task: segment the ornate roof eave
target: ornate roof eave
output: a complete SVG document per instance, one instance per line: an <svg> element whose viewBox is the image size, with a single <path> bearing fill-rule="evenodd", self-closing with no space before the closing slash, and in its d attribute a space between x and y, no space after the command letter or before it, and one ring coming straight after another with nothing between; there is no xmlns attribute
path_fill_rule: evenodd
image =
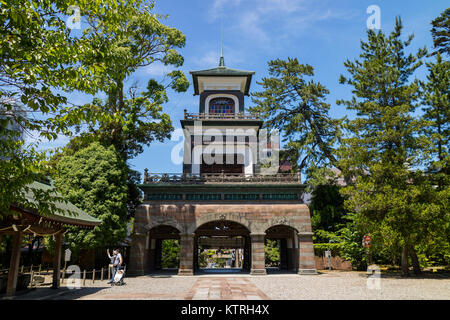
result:
<svg viewBox="0 0 450 320"><path fill-rule="evenodd" d="M11 205L11 210L17 211L18 213L31 215L36 221L45 222L49 223L53 225L68 226L75 226L85 228L92 228L101 224L101 221L87 221L78 219L74 216L49 215L41 215L37 210L29 208L25 208L21 206L17 205Z"/></svg>
<svg viewBox="0 0 450 320"><path fill-rule="evenodd" d="M243 93L248 96L251 82L252 76L256 72L251 71L235 69L226 67L224 64L223 56L220 60L219 66L215 68L202 70L192 71L188 72L193 76L194 91L194 95L199 95L198 80L198 76L213 77L247 77L245 88Z"/></svg>

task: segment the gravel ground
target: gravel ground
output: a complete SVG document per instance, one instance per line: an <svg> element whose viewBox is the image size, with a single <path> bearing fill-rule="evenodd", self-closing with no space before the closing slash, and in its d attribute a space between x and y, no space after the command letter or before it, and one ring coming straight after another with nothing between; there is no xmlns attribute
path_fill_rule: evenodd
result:
<svg viewBox="0 0 450 320"><path fill-rule="evenodd" d="M368 288L368 278L364 272L325 271L318 275L273 274L266 276L250 276L246 274L236 275L199 275L192 277L166 276L144 276L125 279L126 285L112 287L104 281L97 281L93 284L87 280L86 286L80 289L72 290L63 289L56 292L50 289L40 288L16 298L19 299L62 299L66 300L79 299L83 300L126 299L132 299L136 300L147 299L157 300L164 299L178 300L187 298L200 283L196 281L208 283L207 279L220 278L244 278L248 280L250 285L259 290L271 299L280 300L292 300L311 299L315 300L354 299L370 300L377 299L398 300L421 299L437 299L450 300L450 278L435 276L428 278L403 278L393 275L383 275L379 283L379 288L370 288L371 284L377 286L369 280Z"/></svg>
<svg viewBox="0 0 450 320"><path fill-rule="evenodd" d="M364 272L343 272L335 271L314 275L297 275L257 277L251 277L250 281L272 299L283 300L290 299L294 300L309 299L324 299L328 300L343 299L371 300L376 299L388 300L431 299L437 299L450 300L450 278L442 278L428 279L402 278L398 276L384 276L380 279L379 288L368 288L368 278ZM370 278L369 286L376 287L372 281Z"/></svg>

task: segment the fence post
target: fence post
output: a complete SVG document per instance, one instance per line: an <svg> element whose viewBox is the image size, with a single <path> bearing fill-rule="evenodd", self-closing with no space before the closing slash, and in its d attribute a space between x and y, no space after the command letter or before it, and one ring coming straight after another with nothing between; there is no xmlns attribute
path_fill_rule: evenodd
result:
<svg viewBox="0 0 450 320"><path fill-rule="evenodd" d="M65 273L66 273L66 269L63 269L62 273L61 282L64 283Z"/></svg>
<svg viewBox="0 0 450 320"><path fill-rule="evenodd" d="M108 279L112 278L111 277L111 268L109 264L108 266Z"/></svg>
<svg viewBox="0 0 450 320"><path fill-rule="evenodd" d="M38 275L42 274L41 273L41 263L39 266Z"/></svg>
<svg viewBox="0 0 450 320"><path fill-rule="evenodd" d="M31 264L30 270L30 274L33 269L33 264Z"/></svg>
<svg viewBox="0 0 450 320"><path fill-rule="evenodd" d="M33 284L34 272L35 271L31 270L30 283L30 287L33 288Z"/></svg>
<svg viewBox="0 0 450 320"><path fill-rule="evenodd" d="M95 269L93 269L92 278L92 283L94 283L95 279Z"/></svg>
<svg viewBox="0 0 450 320"><path fill-rule="evenodd" d="M104 269L102 266L101 271L101 281L103 281Z"/></svg>
<svg viewBox="0 0 450 320"><path fill-rule="evenodd" d="M83 286L85 286L86 274L86 270L84 270L83 275Z"/></svg>
<svg viewBox="0 0 450 320"><path fill-rule="evenodd" d="M24 265L22 265L21 268L21 272L23 275L24 269Z"/></svg>

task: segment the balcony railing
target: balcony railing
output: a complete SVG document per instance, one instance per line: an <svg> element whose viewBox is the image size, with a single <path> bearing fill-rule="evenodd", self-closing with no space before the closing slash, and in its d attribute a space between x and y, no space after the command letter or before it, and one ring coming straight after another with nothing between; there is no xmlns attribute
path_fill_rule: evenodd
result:
<svg viewBox="0 0 450 320"><path fill-rule="evenodd" d="M184 110L184 120L261 120L260 114L256 113L249 113L251 114L243 113L189 113Z"/></svg>
<svg viewBox="0 0 450 320"><path fill-rule="evenodd" d="M257 174L251 175L247 174L225 173L212 173L196 174L184 173L180 174L172 173L155 173L149 174L147 168L144 175L144 184L228 184L226 183L235 184L268 184L266 183L275 184L301 184L300 173L280 173L272 175L267 175Z"/></svg>

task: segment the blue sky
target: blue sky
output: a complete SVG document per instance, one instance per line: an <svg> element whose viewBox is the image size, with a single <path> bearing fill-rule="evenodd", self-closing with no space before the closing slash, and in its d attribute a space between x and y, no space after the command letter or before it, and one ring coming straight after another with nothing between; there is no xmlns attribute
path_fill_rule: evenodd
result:
<svg viewBox="0 0 450 320"><path fill-rule="evenodd" d="M338 83L339 75L345 73L344 60L356 58L360 51L360 40L365 38L367 28L366 21L370 15L365 12L369 5L379 5L381 12L381 28L385 33L392 30L396 16L400 15L404 25L404 36L414 32L415 36L411 48L414 50L425 45L431 49L430 22L448 7L448 1L440 0L425 1L415 0L380 1L348 0L335 1L325 0L166 0L157 2L155 12L170 15L165 23L182 31L186 36L186 46L180 50L185 60L182 69L192 82L189 71L214 67L218 65L220 50L220 39L221 19L223 19L223 34L225 63L228 67L256 71L250 90L254 92L260 89L256 82L267 75L267 61L278 58L297 57L301 63L310 64L315 68L315 80L325 85L330 91L327 101L331 104L331 116L341 117L347 114L343 106L336 106L336 100L350 97L352 88ZM143 153L129 162L133 168L141 172L146 168L153 172L182 172L182 167L171 162L171 150L179 142L173 141L157 142L146 148ZM198 111L198 96L193 96L193 86L186 93L169 92L169 101L163 108L170 115L175 128L179 128L184 108L193 113ZM158 79L171 70L161 65L153 65L140 69L129 79L128 83L137 82L144 89L148 79L154 77ZM81 94L73 94L70 99L78 103L88 102L92 98ZM417 74L420 79L425 76L425 68L421 68ZM247 108L252 102L248 96L245 101ZM55 146L66 141L62 139L51 145Z"/></svg>

